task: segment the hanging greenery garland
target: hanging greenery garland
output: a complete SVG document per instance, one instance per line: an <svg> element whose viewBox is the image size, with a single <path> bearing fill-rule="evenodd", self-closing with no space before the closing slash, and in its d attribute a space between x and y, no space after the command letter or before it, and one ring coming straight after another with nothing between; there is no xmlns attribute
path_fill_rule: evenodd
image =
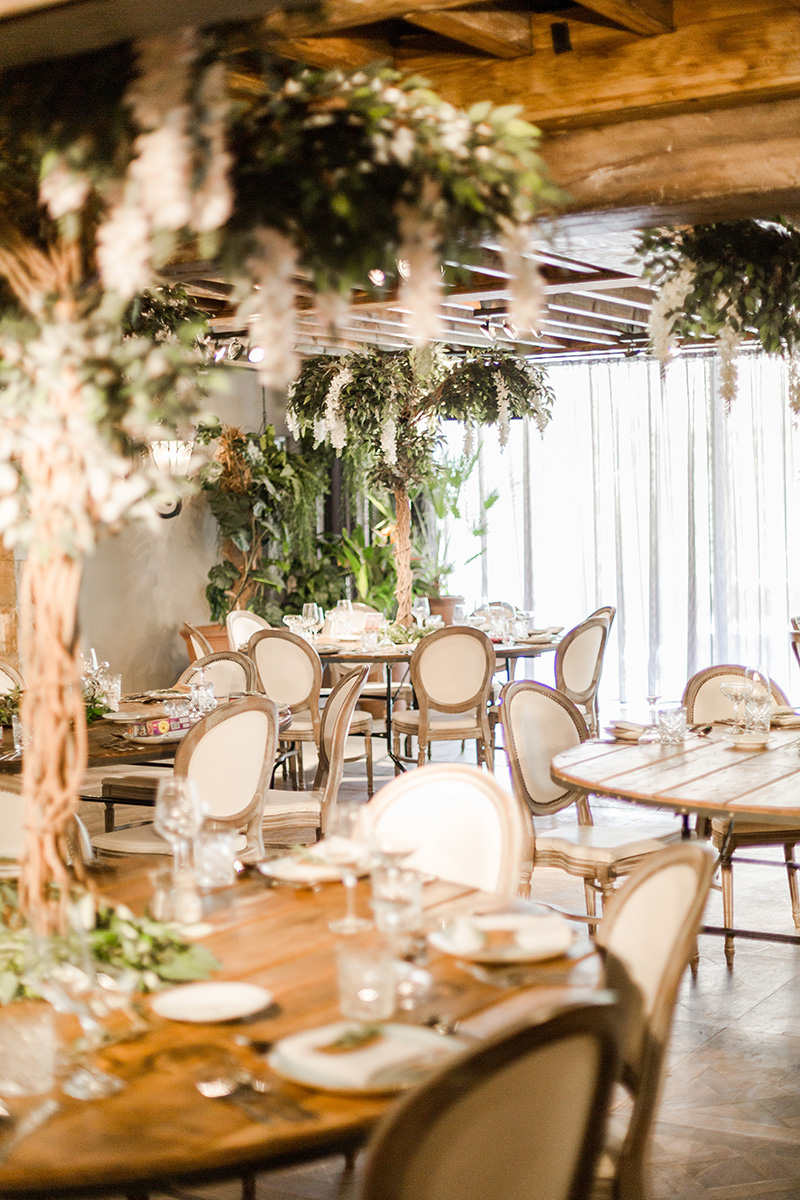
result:
<svg viewBox="0 0 800 1200"><path fill-rule="evenodd" d="M341 358L317 357L306 360L291 391L287 419L294 434L311 432L317 445L328 443L340 453L351 446L358 450L366 482L393 493L395 504L394 552L397 570L397 622L410 625L412 588L409 490L430 478L439 439L439 421L455 418L468 426L497 425L502 445L507 440L510 417L532 416L542 432L550 419L553 394L541 370L508 352L477 352L453 364L439 346L420 351L352 353Z"/></svg>
<svg viewBox="0 0 800 1200"><path fill-rule="evenodd" d="M650 333L652 349L663 365L669 361L678 342L714 338L721 362L720 392L728 408L736 394L736 351L742 343L758 341L766 352L792 358L800 345L800 228L784 218L769 220L744 220L678 228L650 230L641 236L637 248L647 275L659 289L651 310ZM794 411L800 411L800 392L795 385L790 389L790 403ZM792 370L789 377L796 380L797 370Z"/></svg>

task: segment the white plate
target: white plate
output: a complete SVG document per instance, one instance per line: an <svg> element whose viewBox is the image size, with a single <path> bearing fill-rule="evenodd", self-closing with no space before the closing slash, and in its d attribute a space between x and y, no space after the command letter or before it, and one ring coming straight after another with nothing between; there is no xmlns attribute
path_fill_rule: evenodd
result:
<svg viewBox="0 0 800 1200"><path fill-rule="evenodd" d="M390 1023L382 1024L383 1042L341 1054L330 1054L314 1051L315 1046L328 1044L354 1025L344 1021L296 1034L278 1041L268 1056L268 1064L280 1076L319 1090L361 1095L376 1095L403 1090L416 1084L427 1074L464 1049L466 1044L456 1037L444 1036L427 1027ZM355 1083L343 1064L347 1058L357 1074L365 1069L369 1076L368 1083Z"/></svg>
<svg viewBox="0 0 800 1200"><path fill-rule="evenodd" d="M137 736L126 731L121 735L124 739L136 744L147 745L156 745L175 742L181 740L189 731L189 729L171 731L167 734L144 736Z"/></svg>
<svg viewBox="0 0 800 1200"><path fill-rule="evenodd" d="M762 733L747 733L737 734L727 730L723 735L723 739L732 749L741 750L752 750L767 749L775 739L768 734Z"/></svg>
<svg viewBox="0 0 800 1200"><path fill-rule="evenodd" d="M102 715L102 719L113 722L131 724L142 721L154 719L154 709L151 707L141 707L137 709L132 707L124 711L109 712Z"/></svg>
<svg viewBox="0 0 800 1200"><path fill-rule="evenodd" d="M574 932L566 920L556 914L496 913L457 919L442 929L430 933L427 938L434 947L448 954L479 963L505 963L542 961L565 954L574 941ZM514 937L501 945L492 945L490 939L492 932L501 932Z"/></svg>
<svg viewBox="0 0 800 1200"><path fill-rule="evenodd" d="M342 881L342 866L309 861L301 856L291 854L257 864L259 872L267 876L285 882L311 884ZM364 860L356 869L358 876L366 875L370 868L370 861Z"/></svg>
<svg viewBox="0 0 800 1200"><path fill-rule="evenodd" d="M158 994L151 1000L151 1007L160 1016L177 1021L207 1023L227 1021L254 1014L268 1007L273 1001L272 993L260 986L244 982L234 982L217 981L186 984Z"/></svg>

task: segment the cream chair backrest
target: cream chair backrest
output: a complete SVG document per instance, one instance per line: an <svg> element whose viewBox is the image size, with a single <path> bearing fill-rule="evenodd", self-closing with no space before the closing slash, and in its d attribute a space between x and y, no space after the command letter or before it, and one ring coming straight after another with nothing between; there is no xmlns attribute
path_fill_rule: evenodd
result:
<svg viewBox="0 0 800 1200"><path fill-rule="evenodd" d="M22 675L10 664L4 661L0 660L0 695L5 695L17 688L24 691L24 681Z"/></svg>
<svg viewBox="0 0 800 1200"><path fill-rule="evenodd" d="M557 688L566 694L574 703L583 704L590 703L597 689L602 668L603 655L610 626L607 617L591 617L569 631L562 639L557 648L555 670Z"/></svg>
<svg viewBox="0 0 800 1200"><path fill-rule="evenodd" d="M321 833L324 837L331 805L335 802L341 784L345 761L345 749L352 719L360 693L369 674L369 666L363 665L350 671L340 679L332 690L326 702L321 719L320 748L320 766L323 772L323 783L321 799Z"/></svg>
<svg viewBox="0 0 800 1200"><path fill-rule="evenodd" d="M241 700L228 701L199 722L186 734L176 753L174 775L195 781L210 822L216 828L244 829L247 836L246 855L264 855L261 828L261 813L274 767L278 733L278 711L273 700L261 696L251 696Z"/></svg>
<svg viewBox="0 0 800 1200"><path fill-rule="evenodd" d="M252 636L248 645L247 654L255 664L261 689L281 706L288 706L293 713L310 709L318 713L320 689L322 678L322 666L316 650L304 639L286 630L262 630Z"/></svg>
<svg viewBox="0 0 800 1200"><path fill-rule="evenodd" d="M726 664L703 669L689 679L683 694L683 702L687 709L687 723L699 724L733 719L735 711L733 703L721 692L722 683L740 679L748 668L737 664ZM778 705L788 705L789 701L785 693L774 681L770 679L770 685L774 702Z"/></svg>
<svg viewBox="0 0 800 1200"><path fill-rule="evenodd" d="M696 939L716 862L716 854L706 845L686 842L651 855L610 898L596 938L606 957L606 984L617 992L623 1012L622 1037L623 1078L633 1095L634 1103L618 1166L618 1182L623 1185L613 1194L628 1197L648 1195L643 1179L644 1160L660 1089L666 1048L680 982L696 946Z"/></svg>
<svg viewBox="0 0 800 1200"><path fill-rule="evenodd" d="M358 1200L577 1200L589 1196L594 1168L601 1149L611 1091L617 1072L616 1008L606 997L565 1010L540 1022L526 1023L472 1048L429 1078L391 1109L374 1136L368 1151ZM531 1120L531 1104L546 1114L546 1120Z"/></svg>
<svg viewBox="0 0 800 1200"><path fill-rule="evenodd" d="M616 607L609 605L599 608L589 615L588 619L601 619L606 620L610 631L616 614Z"/></svg>
<svg viewBox="0 0 800 1200"><path fill-rule="evenodd" d="M0 859L17 860L21 854L24 838L24 806L21 788L12 787L0 787Z"/></svg>
<svg viewBox="0 0 800 1200"><path fill-rule="evenodd" d="M491 641L483 632L472 628L450 626L426 635L417 645L412 655L410 665L412 682L423 717L427 707L442 712L463 712L487 706L491 679L495 666L495 657Z"/></svg>
<svg viewBox="0 0 800 1200"><path fill-rule="evenodd" d="M177 681L178 685L190 685L197 670L202 669L206 681L213 683L216 699L225 698L234 693L249 692L255 690L257 685L257 677L254 664L246 655L232 651L220 651L199 658L185 670Z"/></svg>
<svg viewBox="0 0 800 1200"><path fill-rule="evenodd" d="M411 868L458 883L511 897L517 893L527 836L521 811L515 798L501 787L491 775L475 767L459 764L436 764L415 769L397 777L378 791L364 808L365 833L369 836L373 831L410 838L418 847L406 861Z"/></svg>
<svg viewBox="0 0 800 1200"><path fill-rule="evenodd" d="M194 626L188 622L184 622L183 627L183 631L188 638L193 650L195 660L213 652L212 645L204 635Z"/></svg>
<svg viewBox="0 0 800 1200"><path fill-rule="evenodd" d="M585 720L574 704L562 692L530 680L519 680L505 685L501 693L500 714L504 732L504 739L515 795L536 815L558 811L576 800L576 795L553 782L550 773L550 762L555 755L589 739L589 732Z"/></svg>
<svg viewBox="0 0 800 1200"><path fill-rule="evenodd" d="M243 651L255 632L272 628L264 618L247 610L231 610L226 619L226 628L230 650Z"/></svg>

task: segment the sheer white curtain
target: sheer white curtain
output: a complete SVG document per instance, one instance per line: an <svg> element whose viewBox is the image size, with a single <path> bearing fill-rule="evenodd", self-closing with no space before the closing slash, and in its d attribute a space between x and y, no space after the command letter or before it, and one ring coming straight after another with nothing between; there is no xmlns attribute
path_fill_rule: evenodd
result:
<svg viewBox="0 0 800 1200"><path fill-rule="evenodd" d="M784 363L759 354L740 359L738 396L729 415L716 397L716 362L711 357L685 356L673 363L662 380L657 364L641 359L551 366L549 374L556 396L553 420L543 437L525 422L513 421L508 447L501 453L494 430L484 434L480 466L469 482L462 519L452 530L451 549L456 566L450 590L464 593L469 602L503 598L534 611L537 624L574 625L602 603L618 607L601 686L601 700L637 701L650 692L677 698L690 674L711 663L736 662L762 666L791 694L800 698L800 681L787 644L789 616L800 611L800 434L788 409ZM481 517L481 496L496 488L501 497L486 515L488 526L483 557L467 564L478 545L469 527ZM455 449L459 434L448 433Z"/></svg>

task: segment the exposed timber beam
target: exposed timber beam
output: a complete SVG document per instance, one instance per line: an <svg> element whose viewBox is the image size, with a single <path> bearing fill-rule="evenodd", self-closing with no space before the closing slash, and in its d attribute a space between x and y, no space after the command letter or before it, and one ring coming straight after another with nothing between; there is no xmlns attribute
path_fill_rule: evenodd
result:
<svg viewBox="0 0 800 1200"><path fill-rule="evenodd" d="M402 17L409 11L409 0L328 0L323 4L317 4L301 11L271 12L264 21L264 27L269 36L288 39L327 35L335 31L366 25L388 19ZM415 13L437 10L456 9L463 7L464 0L412 0Z"/></svg>
<svg viewBox="0 0 800 1200"><path fill-rule="evenodd" d="M668 32L673 29L672 0L581 0L583 6L612 20L631 32L644 35L652 35Z"/></svg>
<svg viewBox="0 0 800 1200"><path fill-rule="evenodd" d="M661 36L642 39L628 38L611 46L588 46L579 53L540 53L503 62L450 55L409 56L401 60L402 67L425 75L440 93L455 104L467 108L477 95L500 104L520 104L525 117L546 128L585 125L640 116L650 111L670 112L766 99L785 94L800 95L800 9L777 6L767 12L732 15L724 20L698 21Z"/></svg>
<svg viewBox="0 0 800 1200"><path fill-rule="evenodd" d="M321 69L332 69L353 70L382 59L393 60L393 50L389 43L376 36L359 36L351 34L344 36L284 39L271 43L271 48L281 57Z"/></svg>
<svg viewBox="0 0 800 1200"><path fill-rule="evenodd" d="M496 8L489 10L485 7L481 9L468 9L457 11L416 11L404 14L404 18L407 22L436 33L498 58L509 59L532 53L533 47L530 15Z"/></svg>
<svg viewBox="0 0 800 1200"><path fill-rule="evenodd" d="M604 126L552 134L544 139L541 153L553 177L568 195L567 209L587 216L574 219L573 229L598 228L597 215L605 212L614 228L633 228L662 223L687 223L800 211L800 99L792 98L712 111L628 121L624 126Z"/></svg>

